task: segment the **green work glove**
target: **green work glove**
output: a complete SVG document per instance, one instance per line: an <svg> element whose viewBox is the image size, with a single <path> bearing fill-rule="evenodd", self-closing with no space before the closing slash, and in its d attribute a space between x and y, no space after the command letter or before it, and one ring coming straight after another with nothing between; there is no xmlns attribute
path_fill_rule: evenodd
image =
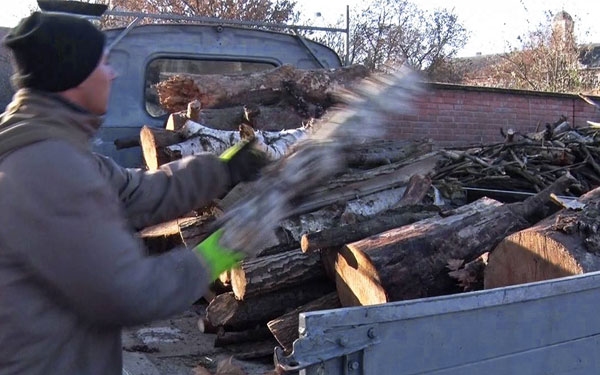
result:
<svg viewBox="0 0 600 375"><path fill-rule="evenodd" d="M229 169L230 175L231 185L234 186L241 182L255 180L259 175L260 170L269 163L266 153L257 148L255 139L239 142L226 150L220 155L220 159L226 163Z"/></svg>
<svg viewBox="0 0 600 375"><path fill-rule="evenodd" d="M223 232L222 229L219 229L194 248L194 251L204 259L210 270L211 276L211 280L217 279L221 273L232 268L238 264L245 256L243 253L238 252L222 247L219 242Z"/></svg>

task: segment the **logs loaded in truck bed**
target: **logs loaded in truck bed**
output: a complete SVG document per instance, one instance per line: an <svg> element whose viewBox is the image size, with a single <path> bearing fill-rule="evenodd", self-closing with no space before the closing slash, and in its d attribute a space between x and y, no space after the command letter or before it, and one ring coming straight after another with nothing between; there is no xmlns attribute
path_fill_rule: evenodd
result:
<svg viewBox="0 0 600 375"><path fill-rule="evenodd" d="M507 129L500 134L499 143L441 150L427 140L372 140L347 151L348 168L299 198L253 259L244 260L239 267L221 275L204 299L196 304L187 317L197 321L197 334L210 337L214 347L224 348L238 359L265 358L268 367L276 345L289 355L298 336L298 314L302 312L383 303L510 285L600 270L599 212L600 156L598 128L572 128L564 117L537 133L521 134ZM242 138L255 137L274 161L284 156L296 143L309 135L313 126L337 108L335 91L350 86L367 75L360 67L298 72L286 67L248 77L198 76L172 77L158 85L161 101L172 113L163 129L144 127L139 138L148 169L160 168L161 164L200 152L219 153ZM195 246L214 230L212 224L235 203L246 198L252 183L237 185L228 195L175 221L140 231L151 253L161 253L179 245ZM215 368L202 360L203 353L188 347L186 358L195 366ZM139 349L152 356L152 342ZM486 197L473 197L473 191L483 192ZM242 372L265 371L245 367Z"/></svg>

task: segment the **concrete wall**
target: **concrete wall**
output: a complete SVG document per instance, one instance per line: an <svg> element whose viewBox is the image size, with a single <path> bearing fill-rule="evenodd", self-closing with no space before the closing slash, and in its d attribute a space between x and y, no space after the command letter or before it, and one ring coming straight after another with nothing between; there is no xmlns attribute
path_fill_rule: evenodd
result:
<svg viewBox="0 0 600 375"><path fill-rule="evenodd" d="M600 122L600 111L576 95L550 93L443 84L430 84L427 91L416 102L415 113L398 119L398 126L390 130L390 136L397 139L415 139L430 138L438 145L442 147L495 142L501 142L500 127L506 131L509 127L521 132L533 132L537 129L544 130L546 123L555 123L563 114L571 125L577 127L586 126L586 120ZM600 97L591 97L592 100L600 104Z"/></svg>

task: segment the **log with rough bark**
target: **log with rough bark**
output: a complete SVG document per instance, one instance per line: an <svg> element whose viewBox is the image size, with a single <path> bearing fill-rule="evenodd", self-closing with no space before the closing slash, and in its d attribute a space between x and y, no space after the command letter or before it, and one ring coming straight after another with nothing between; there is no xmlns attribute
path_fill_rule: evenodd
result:
<svg viewBox="0 0 600 375"><path fill-rule="evenodd" d="M398 208L412 205L416 205L422 201L430 187L431 181L428 176L413 175L409 180L402 197L398 202L388 205L387 209L365 216L365 220L356 220L357 216L347 209L344 213L344 220L347 225L311 231L302 235L300 242L302 252L308 252L324 248L341 246L348 243L397 227L409 224L426 218L435 215L438 209L432 210L426 207L415 207L403 209ZM348 214L352 215L352 223L347 223ZM372 207L375 204L367 204ZM367 219L376 215L371 219Z"/></svg>
<svg viewBox="0 0 600 375"><path fill-rule="evenodd" d="M436 173L440 157L436 152L418 157L413 160L357 172L335 178L324 185L311 190L290 212L290 216L308 212L336 203L347 202L358 197L362 197L389 189L407 185L411 177L416 174L427 176Z"/></svg>
<svg viewBox="0 0 600 375"><path fill-rule="evenodd" d="M234 294L237 299L242 300L258 295L270 293L274 291L307 283L325 279L325 273L321 263L319 254L304 254L298 249L291 251L269 256L265 256L244 261L240 266L231 270L231 283Z"/></svg>
<svg viewBox="0 0 600 375"><path fill-rule="evenodd" d="M304 200L289 211L290 217L280 222L274 230L270 240L262 243L262 249L257 249L259 256L270 255L298 248L302 235L355 221L359 218L368 218L395 207L401 202L406 190L405 186L417 172L428 176L433 173L438 159L434 153L405 161L365 170L355 170L345 175L333 177L325 186L319 187L307 195ZM246 197L253 186L252 184L239 184L223 198L209 215L182 222L180 230L184 243L188 246L195 246L217 227L210 227L217 216L241 199Z"/></svg>
<svg viewBox="0 0 600 375"><path fill-rule="evenodd" d="M158 169L159 166L174 160L172 155L171 155L165 151L166 147L183 141L184 137L179 133L160 128L156 128L145 126L144 125L140 131L139 141L142 148L142 154L148 170L152 171Z"/></svg>
<svg viewBox="0 0 600 375"><path fill-rule="evenodd" d="M599 223L600 188L596 188L579 198L579 202L586 205L580 210L564 209L528 228L510 235L501 241L493 250L490 255L488 265L485 272L484 285L485 289L562 277L600 270L600 237L597 232Z"/></svg>
<svg viewBox="0 0 600 375"><path fill-rule="evenodd" d="M212 326L217 327L221 326L227 331L239 331L248 329L267 322L295 308L318 298L335 290L335 286L330 282L319 281L315 283L308 283L303 285L277 291L247 299L243 301L238 300L232 292L217 295L208 305L206 311L206 317Z"/></svg>
<svg viewBox="0 0 600 375"><path fill-rule="evenodd" d="M199 99L203 108L222 108L249 104L264 105L274 104L284 100L298 103L297 92L300 92L304 101L312 103L322 103L326 106L334 102L332 92L368 76L368 71L364 66L356 65L333 69L303 70L289 65L285 65L274 69L254 73L225 75L221 74L199 75L179 75L173 76L157 84L157 88L160 104L168 112L177 112L185 109L188 103L195 98ZM285 83L293 83L293 88L285 87Z"/></svg>
<svg viewBox="0 0 600 375"><path fill-rule="evenodd" d="M388 230L406 225L435 216L439 213L439 208L432 206L409 206L404 208L388 210L370 219L351 224L331 228L319 231L308 233L302 236L300 243L303 252L312 252L320 249L339 246L366 238Z"/></svg>
<svg viewBox="0 0 600 375"><path fill-rule="evenodd" d="M299 314L303 312L320 311L320 310L333 309L341 307L339 299L336 292L333 292L299 307L279 317L268 322L267 327L287 354L292 352L294 340L298 339L299 335L298 329L299 327Z"/></svg>
<svg viewBox="0 0 600 375"><path fill-rule="evenodd" d="M375 304L401 300L441 295L459 291L454 282L448 275L446 268L449 259L473 259L494 247L508 235L528 227L542 215L546 215L545 205L552 193L559 194L574 182L573 176L566 174L542 192L522 202L504 205L499 202L486 198L458 208L449 216L441 218L433 217L348 244L340 250L336 262L336 286L343 306Z"/></svg>

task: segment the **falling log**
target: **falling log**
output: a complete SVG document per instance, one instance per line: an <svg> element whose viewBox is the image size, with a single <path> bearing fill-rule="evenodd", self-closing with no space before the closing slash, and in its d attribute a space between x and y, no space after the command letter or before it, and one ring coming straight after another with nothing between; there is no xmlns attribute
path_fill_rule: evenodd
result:
<svg viewBox="0 0 600 375"><path fill-rule="evenodd" d="M368 76L368 71L364 66L355 65L332 69L305 70L296 68L290 65L284 65L280 67L255 73L226 75L222 74L184 75L173 76L157 84L157 88L160 104L168 112L177 112L185 109L186 104L197 97L202 104L203 108L222 108L245 105L265 105L274 104L286 99L294 101L298 100L283 86L287 82L295 82L294 88L301 92L304 100L313 103L333 103L332 92Z"/></svg>
<svg viewBox="0 0 600 375"><path fill-rule="evenodd" d="M242 123L247 124L258 130L277 131L302 127L307 122L311 121L312 117L304 117L297 113L293 108L286 104L281 104L277 105L265 106L260 105L253 108L252 116L249 115L249 106L238 106L223 108L210 108L201 110L197 119L192 121L204 124L215 129L235 131ZM166 128L170 130L178 130L183 124L180 119L168 120Z"/></svg>
<svg viewBox="0 0 600 375"><path fill-rule="evenodd" d="M320 280L325 278L325 273L321 263L320 254L304 254L298 249L288 252L252 259L245 261L238 267L231 270L231 282L233 293L237 299L242 300L258 295L270 293L274 291L307 283Z"/></svg>
<svg viewBox="0 0 600 375"><path fill-rule="evenodd" d="M184 138L178 133L160 128L152 128L144 125L140 131L140 143L144 160L147 167L150 171L156 170L161 165L174 160L170 154L164 151L166 147L181 142Z"/></svg>
<svg viewBox="0 0 600 375"><path fill-rule="evenodd" d="M597 244L598 235L594 231L593 226L597 225L598 207L600 203L600 188L596 188L579 198L579 202L586 205L582 210L564 209L531 227L510 235L501 241L493 250L490 255L484 278L484 285L486 289L562 277L600 270L600 253Z"/></svg>
<svg viewBox="0 0 600 375"><path fill-rule="evenodd" d="M368 220L309 233L302 236L300 243L303 252L312 252L320 249L339 246L356 241L391 229L400 227L426 219L438 215L439 208L432 206L409 206L404 208L388 210Z"/></svg>
<svg viewBox="0 0 600 375"><path fill-rule="evenodd" d="M303 312L317 311L329 309L333 309L341 307L339 299L336 292L333 292L299 307L279 317L268 322L267 327L286 353L291 353L293 343L299 336L298 327L299 329L299 314Z"/></svg>
<svg viewBox="0 0 600 375"><path fill-rule="evenodd" d="M320 281L291 288L284 289L254 297L241 301L236 298L233 292L219 294L211 301L206 310L206 317L212 326L221 326L227 331L239 331L254 327L261 324L265 324L269 321L295 308L318 298L335 290L334 286L331 282Z"/></svg>
<svg viewBox="0 0 600 375"><path fill-rule="evenodd" d="M448 217L435 217L423 220L348 244L340 250L336 262L336 286L343 306L374 304L453 293L459 291L453 279L449 277L446 268L449 259L473 259L485 252L489 251L508 235L528 227L542 215L550 195L560 193L575 181L571 175L567 174L556 181L553 185L542 192L522 202L504 205L488 198L483 198L470 204L458 208Z"/></svg>

